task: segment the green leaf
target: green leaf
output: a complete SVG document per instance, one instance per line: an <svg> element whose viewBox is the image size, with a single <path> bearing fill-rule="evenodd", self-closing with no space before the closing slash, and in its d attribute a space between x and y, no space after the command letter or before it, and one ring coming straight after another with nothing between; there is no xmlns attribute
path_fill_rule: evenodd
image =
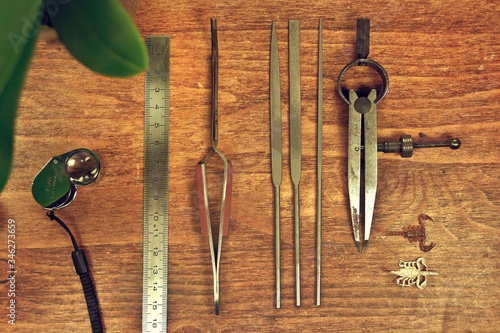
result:
<svg viewBox="0 0 500 333"><path fill-rule="evenodd" d="M0 11L1 15L0 22L0 193L6 183L10 172L13 151L13 140L16 111L25 76L36 42L37 33L42 11L42 0L17 0L10 2L4 1L0 2Z"/></svg>
<svg viewBox="0 0 500 333"><path fill-rule="evenodd" d="M148 67L147 53L143 40L133 21L118 0L93 0L77 1L73 0L66 3L58 5L58 11L54 10L51 19L60 39L72 55L86 66L92 70L105 75L123 77L135 75L144 71Z"/></svg>
<svg viewBox="0 0 500 333"><path fill-rule="evenodd" d="M24 48L27 46L29 39L35 37L38 31L38 26L41 19L41 8L42 0L18 0L14 1L0 1L0 96L3 91L23 53Z"/></svg>

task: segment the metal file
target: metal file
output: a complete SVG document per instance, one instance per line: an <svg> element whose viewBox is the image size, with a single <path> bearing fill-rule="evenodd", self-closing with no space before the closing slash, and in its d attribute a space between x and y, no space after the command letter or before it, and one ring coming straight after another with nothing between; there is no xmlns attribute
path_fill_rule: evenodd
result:
<svg viewBox="0 0 500 333"><path fill-rule="evenodd" d="M280 80L279 61L277 41L276 30L274 22L272 23L270 60L270 106L271 118L270 122L271 126L271 149L272 171L272 178L275 194L275 251L276 289L276 307L280 309L281 303L281 289L280 285L281 277L281 252L280 243L281 239L280 234L280 187L282 179L282 135L281 112L281 95Z"/></svg>
<svg viewBox="0 0 500 333"><path fill-rule="evenodd" d="M291 176L294 187L294 226L295 260L296 282L296 305L300 306L301 295L300 246L300 220L299 197L299 185L301 177L301 107L300 72L300 24L298 20L289 20L289 70L290 112L290 156Z"/></svg>

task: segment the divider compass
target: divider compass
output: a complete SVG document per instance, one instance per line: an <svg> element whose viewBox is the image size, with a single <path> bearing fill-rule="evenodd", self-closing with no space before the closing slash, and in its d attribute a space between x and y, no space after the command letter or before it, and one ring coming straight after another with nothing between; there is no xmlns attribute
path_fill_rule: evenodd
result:
<svg viewBox="0 0 500 333"><path fill-rule="evenodd" d="M459 139L452 139L446 142L414 143L410 135L402 135L399 141L388 141L377 144L377 105L385 96L388 90L389 82L387 72L380 64L367 58L369 51L369 39L370 21L366 18L359 18L357 24L356 51L358 58L345 66L340 73L337 84L338 92L349 107L348 152L348 184L350 207L354 239L359 251L364 252L368 242L373 219L377 186L377 152L393 153L398 152L403 157L411 157L414 148L447 147L458 149L461 144ZM383 86L381 93L377 94L376 89L372 89L366 97L358 95L354 90L350 90L348 96L344 95L341 86L342 78L346 71L354 66L367 66L375 70L381 78ZM361 242L360 219L364 215L364 241ZM362 196L364 196L364 214L360 212ZM364 194L361 188L364 183Z"/></svg>

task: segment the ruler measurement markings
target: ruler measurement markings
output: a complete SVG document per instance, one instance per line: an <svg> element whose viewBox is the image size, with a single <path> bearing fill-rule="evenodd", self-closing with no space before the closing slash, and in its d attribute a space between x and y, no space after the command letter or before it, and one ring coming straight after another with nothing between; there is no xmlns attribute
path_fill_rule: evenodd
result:
<svg viewBox="0 0 500 333"><path fill-rule="evenodd" d="M169 128L169 66L170 40L168 36L146 36L146 45L149 53L150 67L145 76L145 122L144 161L144 211L143 296L143 332L167 332L167 307L168 251L168 164L169 158L168 154L169 140L168 136Z"/></svg>

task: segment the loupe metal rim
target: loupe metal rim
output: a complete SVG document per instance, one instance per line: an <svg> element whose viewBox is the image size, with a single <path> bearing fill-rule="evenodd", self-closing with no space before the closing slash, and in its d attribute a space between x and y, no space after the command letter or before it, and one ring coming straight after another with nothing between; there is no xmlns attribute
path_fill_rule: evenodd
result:
<svg viewBox="0 0 500 333"><path fill-rule="evenodd" d="M64 169L68 178L69 182L73 185L78 186L84 186L88 185L92 183L99 177L100 171L100 161L96 153L95 153L91 150L84 148L79 148L62 155L66 156L65 157L64 165ZM78 153L83 151L88 153L91 155L95 158L97 164L96 169L96 175L88 182L80 182L70 176L70 174L68 170L68 162L71 158L73 156Z"/></svg>
<svg viewBox="0 0 500 333"><path fill-rule="evenodd" d="M70 188L68 192L62 197L51 205L43 207L46 210L58 210L68 206L75 198L77 193L77 189L76 185L72 184L70 184Z"/></svg>
<svg viewBox="0 0 500 333"><path fill-rule="evenodd" d="M382 80L383 86L382 91L379 96L378 95L374 102L376 104L380 102L384 98L387 93L389 85L389 80L388 75L385 69L378 63L370 59L366 59L358 58L346 65L342 70L339 75L337 83L337 87L339 94L344 101L349 105L351 104L349 100L345 95L342 90L341 83L343 75L347 72L347 70L355 65L362 66L360 65L365 65L375 70L379 75Z"/></svg>

